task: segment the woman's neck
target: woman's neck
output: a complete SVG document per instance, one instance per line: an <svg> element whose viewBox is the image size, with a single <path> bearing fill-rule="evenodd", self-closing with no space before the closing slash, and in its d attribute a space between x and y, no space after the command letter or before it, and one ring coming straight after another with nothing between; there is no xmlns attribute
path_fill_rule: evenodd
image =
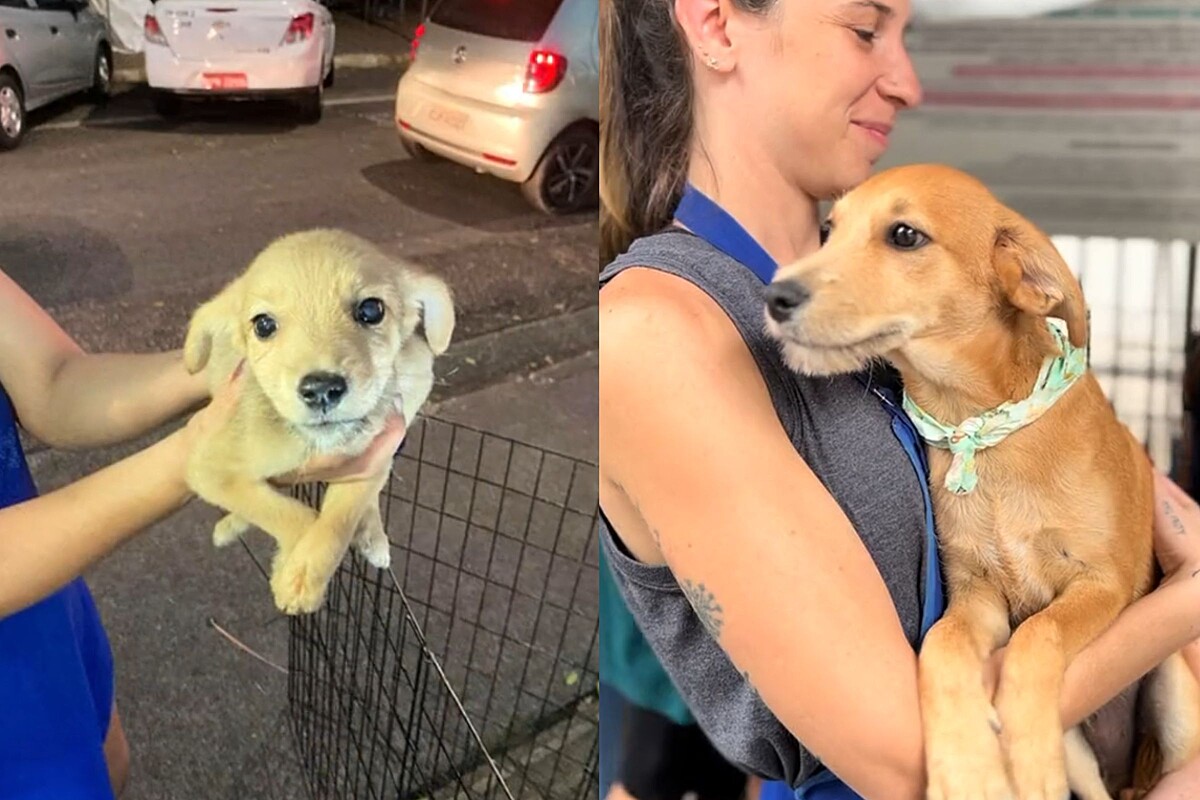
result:
<svg viewBox="0 0 1200 800"><path fill-rule="evenodd" d="M767 158L755 158L749 148L744 146L704 147L694 146L688 178L693 186L716 202L737 220L777 263L783 265L816 251L820 245L820 226L818 220L818 202L786 181ZM714 157L717 152L723 154L721 159Z"/></svg>

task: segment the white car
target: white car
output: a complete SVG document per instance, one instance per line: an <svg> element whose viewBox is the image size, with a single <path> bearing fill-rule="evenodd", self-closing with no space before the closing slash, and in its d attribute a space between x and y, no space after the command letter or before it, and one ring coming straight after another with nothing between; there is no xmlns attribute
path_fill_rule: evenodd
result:
<svg viewBox="0 0 1200 800"><path fill-rule="evenodd" d="M333 85L335 26L329 9L314 0L158 0L144 21L146 74L158 111L165 116L177 114L186 97L214 97L249 99L288 96L298 99L304 119L313 123L321 117L323 89Z"/></svg>
<svg viewBox="0 0 1200 800"><path fill-rule="evenodd" d="M599 101L598 0L440 0L416 32L412 62L398 83L395 110L399 140L415 158L434 154L520 184L529 203L547 213L572 213L598 204Z"/></svg>

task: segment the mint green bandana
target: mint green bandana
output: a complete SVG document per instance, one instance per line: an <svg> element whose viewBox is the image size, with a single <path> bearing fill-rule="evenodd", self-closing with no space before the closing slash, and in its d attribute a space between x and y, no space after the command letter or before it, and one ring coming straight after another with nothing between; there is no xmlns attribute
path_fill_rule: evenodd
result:
<svg viewBox="0 0 1200 800"><path fill-rule="evenodd" d="M1087 348L1076 348L1069 341L1065 321L1047 317L1047 323L1061 350L1061 355L1048 357L1043 364L1031 395L1020 402L1008 402L970 418L953 428L940 422L921 409L905 392L902 404L922 436L931 445L949 450L953 455L953 461L945 479L945 487L958 496L974 491L978 480L975 455L977 451L997 445L1012 433L1036 421L1084 375L1088 368Z"/></svg>

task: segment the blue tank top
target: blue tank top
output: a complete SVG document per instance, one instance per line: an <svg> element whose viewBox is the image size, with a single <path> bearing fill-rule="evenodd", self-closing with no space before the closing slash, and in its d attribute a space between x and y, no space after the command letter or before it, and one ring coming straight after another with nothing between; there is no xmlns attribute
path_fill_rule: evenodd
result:
<svg viewBox="0 0 1200 800"><path fill-rule="evenodd" d="M0 800L114 800L103 749L110 720L114 692L112 656L106 635L86 583L80 577L36 604L0 620ZM0 507L6 507L34 498L37 493L18 436L12 404L0 388Z"/></svg>

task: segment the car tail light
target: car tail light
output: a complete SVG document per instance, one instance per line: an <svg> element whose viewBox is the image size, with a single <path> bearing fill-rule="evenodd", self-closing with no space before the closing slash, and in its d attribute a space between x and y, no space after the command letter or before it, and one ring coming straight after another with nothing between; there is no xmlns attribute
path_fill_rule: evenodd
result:
<svg viewBox="0 0 1200 800"><path fill-rule="evenodd" d="M565 75L567 67L567 61L564 56L548 50L533 50L530 55L526 70L524 85L524 92L533 94L546 93L557 87Z"/></svg>
<svg viewBox="0 0 1200 800"><path fill-rule="evenodd" d="M146 42L166 46L167 42L160 26L155 16L151 14L146 14L144 18L144 37Z"/></svg>
<svg viewBox="0 0 1200 800"><path fill-rule="evenodd" d="M505 166L516 166L517 161L513 159L485 152L482 154L484 159Z"/></svg>
<svg viewBox="0 0 1200 800"><path fill-rule="evenodd" d="M408 50L408 61L415 61L417 57L417 48L421 46L421 37L425 35L425 23L422 22L413 33L412 45Z"/></svg>
<svg viewBox="0 0 1200 800"><path fill-rule="evenodd" d="M283 38L282 44L291 44L305 41L313 35L315 19L314 14L310 12L296 16L291 21Z"/></svg>

